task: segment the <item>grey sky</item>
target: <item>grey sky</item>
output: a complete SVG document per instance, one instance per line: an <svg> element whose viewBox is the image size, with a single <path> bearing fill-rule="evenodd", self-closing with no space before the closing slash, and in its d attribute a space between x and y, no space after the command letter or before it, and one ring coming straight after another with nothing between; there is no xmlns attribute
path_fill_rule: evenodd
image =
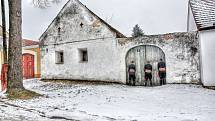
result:
<svg viewBox="0 0 215 121"><path fill-rule="evenodd" d="M186 31L187 15L187 8L188 0L79 0L95 13L114 27L124 34L130 36L132 28L135 24L139 24L143 30L147 34L155 34L173 32ZM36 8L31 4L30 0L23 0L23 38L33 39L37 40L40 36L45 30L63 6L68 0L64 0L58 5L54 5L46 9L42 9Z"/></svg>

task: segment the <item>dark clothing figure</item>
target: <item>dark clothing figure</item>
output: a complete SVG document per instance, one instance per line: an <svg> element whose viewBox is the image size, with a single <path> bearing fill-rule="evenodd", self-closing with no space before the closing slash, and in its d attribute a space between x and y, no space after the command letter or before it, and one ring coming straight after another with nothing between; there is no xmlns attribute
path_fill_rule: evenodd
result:
<svg viewBox="0 0 215 121"><path fill-rule="evenodd" d="M135 85L136 73L136 68L135 64L131 63L133 64L130 64L128 68L129 80L129 85L133 85L134 86Z"/></svg>
<svg viewBox="0 0 215 121"><path fill-rule="evenodd" d="M165 85L166 83L166 66L165 62L162 61L158 63L158 72L160 80L160 85Z"/></svg>
<svg viewBox="0 0 215 121"><path fill-rule="evenodd" d="M145 86L147 86L148 79L150 82L151 87L152 85L152 65L151 64L147 64L144 66L145 78Z"/></svg>

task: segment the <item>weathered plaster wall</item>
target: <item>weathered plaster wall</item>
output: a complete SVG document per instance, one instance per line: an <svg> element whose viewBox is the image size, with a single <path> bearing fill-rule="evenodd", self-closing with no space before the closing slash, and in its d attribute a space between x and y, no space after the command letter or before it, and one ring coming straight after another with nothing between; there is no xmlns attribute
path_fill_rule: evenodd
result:
<svg viewBox="0 0 215 121"><path fill-rule="evenodd" d="M104 39L100 39L92 41L83 42L79 42L70 44L63 44L55 46L51 45L52 46L46 46L42 49L42 53L41 60L42 58L41 77L43 79L64 79L85 80L94 80L111 81L115 81L115 82L120 80L119 70L119 66L117 64L118 60L117 59L116 46L116 42L115 38L108 38ZM80 62L79 51L80 48L86 48L88 52L88 62ZM62 64L56 64L55 61L55 51L63 51L64 53L64 63Z"/></svg>
<svg viewBox="0 0 215 121"><path fill-rule="evenodd" d="M165 54L166 58L167 70L167 82L170 83L199 83L200 81L199 59L199 43L197 38L196 33L171 33L173 34L157 35L145 36L137 38L119 39L118 42L118 53L120 53L120 72L121 80L126 80L125 57L128 50L136 46L143 45L153 45L157 46L163 50Z"/></svg>
<svg viewBox="0 0 215 121"><path fill-rule="evenodd" d="M115 35L105 24L100 21L96 16L92 15L92 13L76 0L70 0L66 5L61 11L44 34L41 36L40 41L41 39L41 44L45 45L49 45L59 43L75 42L80 41L85 41L97 39L101 38L114 37Z"/></svg>
<svg viewBox="0 0 215 121"><path fill-rule="evenodd" d="M215 86L215 75L214 71L215 67L215 53L214 55L215 49L215 30L209 30L205 31L201 31L199 35L200 35L201 49L201 57L202 65L201 63L202 71L202 77L203 85L206 86Z"/></svg>
<svg viewBox="0 0 215 121"><path fill-rule="evenodd" d="M168 72L167 81L170 83L199 83L199 48L195 33L178 33L163 35L145 36L133 39L129 38L116 40L116 31L114 31L85 7L81 3L76 0L70 0L58 15L41 37L40 39L41 43L41 75L42 79L67 79L90 80L112 81L126 83L125 56L129 49L135 46L146 44L156 45L162 49L166 55L166 57ZM79 51L82 47L88 50L88 62L84 63L80 62ZM55 59L55 51L63 51L64 55L64 64L56 64Z"/></svg>
<svg viewBox="0 0 215 121"><path fill-rule="evenodd" d="M97 17L94 15L86 8L80 3L76 0L70 0L62 10L44 34L40 37L41 45L41 75L42 79L68 79L91 80L119 81L119 77L118 68L115 63L116 57L116 34L105 24ZM64 64L56 64L55 59L55 51L63 51L64 55ZM80 62L79 49L83 49L87 49L88 53L88 62Z"/></svg>
<svg viewBox="0 0 215 121"><path fill-rule="evenodd" d="M145 36L133 39L131 38L117 39L113 38L99 39L91 41L86 41L66 44L45 46L42 49L42 79L66 79L89 80L96 80L116 82L126 83L126 74L125 57L127 52L132 48L136 46L143 45L153 45L157 46L163 50L165 54L166 58L167 68L167 83L200 83L199 57L199 45L196 33L172 33L174 34L159 35ZM88 52L88 57L89 61L86 63L81 63L79 60L79 55L78 48L87 48ZM63 51L64 53L65 60L64 64L55 64L55 51Z"/></svg>

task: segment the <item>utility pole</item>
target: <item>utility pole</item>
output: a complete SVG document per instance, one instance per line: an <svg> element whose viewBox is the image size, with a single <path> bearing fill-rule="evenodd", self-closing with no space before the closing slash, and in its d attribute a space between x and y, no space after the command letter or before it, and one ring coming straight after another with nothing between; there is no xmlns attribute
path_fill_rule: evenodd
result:
<svg viewBox="0 0 215 121"><path fill-rule="evenodd" d="M5 9L5 4L4 0L1 0L1 6L2 20L2 30L3 44L3 59L4 57L3 62L5 64L7 64L8 60L7 62L7 44L6 29L6 24Z"/></svg>

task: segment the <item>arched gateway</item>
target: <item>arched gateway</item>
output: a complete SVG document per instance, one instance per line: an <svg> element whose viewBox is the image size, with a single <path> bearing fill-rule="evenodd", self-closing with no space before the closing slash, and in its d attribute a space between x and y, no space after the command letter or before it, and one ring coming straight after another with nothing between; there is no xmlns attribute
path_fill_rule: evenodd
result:
<svg viewBox="0 0 215 121"><path fill-rule="evenodd" d="M135 62L136 68L136 85L140 85L138 86L144 85L144 75L145 77L144 70L144 66L148 60L149 60L153 67L152 76L153 76L152 81L153 85L159 85L159 81L157 65L160 59L163 59L165 62L165 55L164 53L159 47L151 45L140 45L142 46L137 46L129 50L126 56L126 74L127 78L126 79L128 83L128 66L132 60Z"/></svg>

